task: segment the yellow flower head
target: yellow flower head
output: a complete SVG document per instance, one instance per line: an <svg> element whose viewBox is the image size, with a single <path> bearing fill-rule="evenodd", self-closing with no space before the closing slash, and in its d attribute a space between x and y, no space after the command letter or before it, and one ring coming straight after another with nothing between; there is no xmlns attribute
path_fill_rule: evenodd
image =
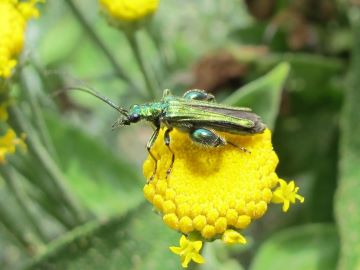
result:
<svg viewBox="0 0 360 270"><path fill-rule="evenodd" d="M108 18L110 23L122 29L136 29L142 25L157 9L159 4L159 0L99 0L101 7L102 11L106 14Z"/></svg>
<svg viewBox="0 0 360 270"><path fill-rule="evenodd" d="M157 169L153 178L144 188L144 195L156 208L162 215L164 222L170 227L186 235L198 234L203 241L210 241L214 239L221 239L228 244L239 243L246 244L246 239L238 232L244 229L254 220L263 216L267 210L268 205L273 197L273 189L284 180L279 179L275 171L278 162L278 158L272 147L270 130L266 129L262 134L244 136L224 133L220 133L227 141L233 143L225 146L214 148L200 146L192 142L187 134L174 129L170 134L171 140L170 147L176 158L170 173L167 177L167 172L171 163L171 153L164 143L164 130L161 131L151 151L157 159ZM152 176L155 164L150 155L143 165L144 175L148 180ZM182 252L181 258L184 264L184 257ZM289 198L289 202L296 202ZM241 147L247 148L244 152Z"/></svg>
<svg viewBox="0 0 360 270"><path fill-rule="evenodd" d="M40 1L32 0L24 2L20 2L16 0L0 0L0 78L7 78L11 75L12 69L16 66L17 62L16 58L20 53L23 47L26 23L30 18L37 17L39 13L35 6L35 4Z"/></svg>
<svg viewBox="0 0 360 270"><path fill-rule="evenodd" d="M25 151L26 147L24 140L25 138L25 134L21 135L20 139L19 137L18 137L13 129L9 128L4 136L0 136L0 164L4 164L6 155L15 153L16 149L17 146L23 149Z"/></svg>

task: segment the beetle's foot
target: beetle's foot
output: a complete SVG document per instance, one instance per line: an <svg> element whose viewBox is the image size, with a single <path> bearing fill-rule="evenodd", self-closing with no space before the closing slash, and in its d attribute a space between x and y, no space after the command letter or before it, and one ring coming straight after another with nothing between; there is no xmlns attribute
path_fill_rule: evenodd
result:
<svg viewBox="0 0 360 270"><path fill-rule="evenodd" d="M226 143L241 150L246 153L252 154L251 153L251 151L244 147L240 146L237 145L231 142L228 142Z"/></svg>

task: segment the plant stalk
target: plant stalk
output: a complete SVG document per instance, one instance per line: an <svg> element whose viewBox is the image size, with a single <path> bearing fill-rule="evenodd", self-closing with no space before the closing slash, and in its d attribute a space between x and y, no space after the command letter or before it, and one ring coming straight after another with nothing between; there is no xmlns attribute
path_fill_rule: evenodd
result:
<svg viewBox="0 0 360 270"><path fill-rule="evenodd" d="M142 97L144 97L144 95L140 90L115 59L115 58L110 50L95 31L93 29L76 5L74 4L72 0L65 0L65 2L70 8L73 13L88 35L92 40L101 50L113 68L117 76L127 83L128 85Z"/></svg>
<svg viewBox="0 0 360 270"><path fill-rule="evenodd" d="M129 43L136 60L139 67L142 73L148 93L149 97L151 100L155 100L157 96L156 93L155 89L155 85L156 85L153 79L150 75L150 73L146 66L144 59L142 58L139 46L139 43L136 37L136 32L132 31L131 33L130 31L125 33L125 35Z"/></svg>
<svg viewBox="0 0 360 270"><path fill-rule="evenodd" d="M76 222L80 224L86 221L87 214L85 212L65 186L66 181L60 170L49 154L28 125L24 115L15 107L11 107L9 110L11 114L12 118L16 123L17 126L28 134L28 139L27 137L29 151L33 157L35 157L45 170L53 181L53 184L57 191L57 195L61 198L69 210L73 215Z"/></svg>
<svg viewBox="0 0 360 270"><path fill-rule="evenodd" d="M39 132L40 137L43 143L50 153L55 157L57 157L57 154L55 148L51 139L41 110L40 109L40 105L38 101L33 92L28 86L25 75L23 71L21 71L21 76L20 74L21 82L21 86L24 91L26 94L28 101L36 127Z"/></svg>
<svg viewBox="0 0 360 270"><path fill-rule="evenodd" d="M23 213L26 217L35 233L37 233L38 236L44 244L50 240L47 237L43 232L38 223L32 213L27 202L29 199L23 190L21 189L16 176L14 175L14 171L8 166L0 166L0 174L3 178L5 182L13 194L20 207L21 208Z"/></svg>
<svg viewBox="0 0 360 270"><path fill-rule="evenodd" d="M22 249L27 253L31 255L35 255L37 248L37 244L30 241L25 236L23 232L18 226L16 222L9 216L8 212L0 202L0 218L1 216L0 222L6 230L8 232L17 240L17 242Z"/></svg>

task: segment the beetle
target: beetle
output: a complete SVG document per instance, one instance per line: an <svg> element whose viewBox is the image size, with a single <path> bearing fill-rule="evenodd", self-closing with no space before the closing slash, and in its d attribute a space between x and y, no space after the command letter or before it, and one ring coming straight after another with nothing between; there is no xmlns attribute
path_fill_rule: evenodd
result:
<svg viewBox="0 0 360 270"><path fill-rule="evenodd" d="M245 152L250 152L243 147L237 146L221 137L217 132L226 132L234 134L249 135L261 133L265 130L266 126L261 120L262 119L249 108L243 107L235 107L217 103L213 95L203 90L197 89L188 90L182 97L178 97L171 94L169 89L164 90L161 101L147 103L139 105L133 105L127 110L116 105L111 101L92 90L77 88L71 88L74 90L79 90L87 92L97 97L118 111L121 115L113 125L113 128L129 125L144 120L152 123L155 129L146 146L150 156L155 161L155 165L153 173L148 182L152 181L157 169L157 160L151 151L151 149L158 136L161 126L167 127L164 134L164 143L172 154L172 159L171 164L167 172L167 176L169 175L173 166L176 157L170 147L170 132L175 128L183 132L188 133L192 141L202 146L211 147L219 147L228 144L238 147Z"/></svg>

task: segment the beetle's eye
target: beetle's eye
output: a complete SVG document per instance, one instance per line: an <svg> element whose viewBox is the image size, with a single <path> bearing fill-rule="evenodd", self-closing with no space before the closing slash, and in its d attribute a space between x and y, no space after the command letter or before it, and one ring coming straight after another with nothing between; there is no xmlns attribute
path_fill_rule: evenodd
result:
<svg viewBox="0 0 360 270"><path fill-rule="evenodd" d="M140 119L140 115L138 114L132 114L131 116L130 114L129 120L132 122L138 122Z"/></svg>

